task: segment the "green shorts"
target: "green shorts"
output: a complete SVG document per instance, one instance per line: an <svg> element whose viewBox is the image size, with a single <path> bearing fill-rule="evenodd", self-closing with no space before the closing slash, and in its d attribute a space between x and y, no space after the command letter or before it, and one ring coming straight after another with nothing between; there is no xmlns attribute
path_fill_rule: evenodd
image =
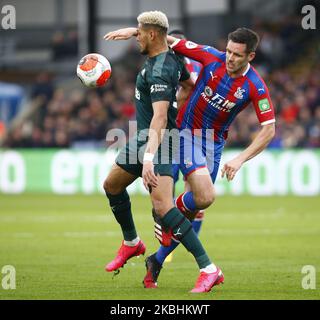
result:
<svg viewBox="0 0 320 320"><path fill-rule="evenodd" d="M137 140L137 135L130 139L128 143L121 149L116 159L116 164L129 173L138 176L142 177L142 171L143 167L142 163L145 150L147 144L145 141L141 142ZM161 157L161 144L154 158L154 170L156 175L158 174L161 176L169 176L173 177L173 170L172 157L166 156Z"/></svg>

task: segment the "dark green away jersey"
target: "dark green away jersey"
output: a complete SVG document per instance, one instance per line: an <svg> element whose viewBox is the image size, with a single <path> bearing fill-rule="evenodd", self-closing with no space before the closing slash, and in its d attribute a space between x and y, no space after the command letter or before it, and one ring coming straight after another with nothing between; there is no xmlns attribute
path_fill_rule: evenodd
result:
<svg viewBox="0 0 320 320"><path fill-rule="evenodd" d="M173 53L170 48L170 50L151 58L147 58L142 69L137 76L135 93L136 109L136 114L138 131L149 128L153 115L152 103L159 101L169 101L170 105L168 111L168 118L167 129L176 128L175 121L177 114L176 92L179 81L183 81L189 79L189 74L184 65L182 60Z"/></svg>

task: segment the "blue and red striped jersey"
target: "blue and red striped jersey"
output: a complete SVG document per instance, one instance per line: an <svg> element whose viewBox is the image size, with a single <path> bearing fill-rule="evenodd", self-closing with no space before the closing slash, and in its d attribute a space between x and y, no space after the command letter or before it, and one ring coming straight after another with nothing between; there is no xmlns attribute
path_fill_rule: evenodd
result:
<svg viewBox="0 0 320 320"><path fill-rule="evenodd" d="M218 50L214 47L201 45L181 39L172 44L173 50L178 53L191 59L198 61L202 66L201 72L195 84L195 88L190 96L183 106L179 109L177 119L177 126L181 129L214 129L214 140L221 141L227 138L228 130L230 125L237 115L252 102L259 121L263 125L275 122L274 108L269 93L267 86L256 70L249 64L242 76L235 78L229 76L226 69L226 53Z"/></svg>

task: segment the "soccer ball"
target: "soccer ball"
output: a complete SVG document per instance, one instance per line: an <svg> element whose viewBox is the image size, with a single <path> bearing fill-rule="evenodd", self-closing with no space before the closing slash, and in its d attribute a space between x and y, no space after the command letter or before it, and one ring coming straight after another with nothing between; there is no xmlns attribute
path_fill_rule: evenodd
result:
<svg viewBox="0 0 320 320"><path fill-rule="evenodd" d="M107 82L111 75L111 66L108 60L103 56L99 54L95 53L91 53L84 56L79 62L77 66L77 75L83 84L88 87L99 87L104 86Z"/></svg>

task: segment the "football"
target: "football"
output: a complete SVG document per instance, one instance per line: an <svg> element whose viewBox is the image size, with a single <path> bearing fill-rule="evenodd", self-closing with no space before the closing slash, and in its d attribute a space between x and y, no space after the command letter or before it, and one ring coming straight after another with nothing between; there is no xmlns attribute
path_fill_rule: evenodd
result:
<svg viewBox="0 0 320 320"><path fill-rule="evenodd" d="M111 76L111 66L107 58L100 54L96 53L91 53L84 56L79 62L77 66L77 75L83 84L88 87L101 87L105 85Z"/></svg>

